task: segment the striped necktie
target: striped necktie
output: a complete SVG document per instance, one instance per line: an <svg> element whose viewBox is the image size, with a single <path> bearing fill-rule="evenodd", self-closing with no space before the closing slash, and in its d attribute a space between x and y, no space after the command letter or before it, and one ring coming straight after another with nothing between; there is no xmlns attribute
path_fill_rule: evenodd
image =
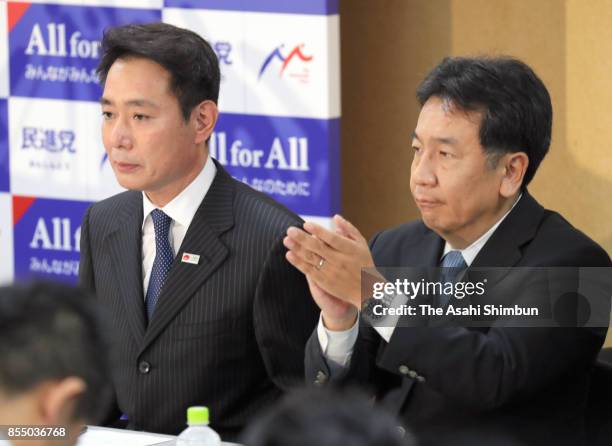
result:
<svg viewBox="0 0 612 446"><path fill-rule="evenodd" d="M457 281L458 277L467 267L467 265L460 251L454 250L449 252L444 256L440 265L441 268L440 273L440 280L444 291L444 284L448 282L453 283ZM448 304L452 294L443 292L439 297L438 306L443 307Z"/></svg>
<svg viewBox="0 0 612 446"><path fill-rule="evenodd" d="M169 230L172 219L161 210L155 208L151 213L154 225L155 234L156 252L150 277L145 301L149 322L152 316L163 286L166 280L173 262L174 256L169 239Z"/></svg>

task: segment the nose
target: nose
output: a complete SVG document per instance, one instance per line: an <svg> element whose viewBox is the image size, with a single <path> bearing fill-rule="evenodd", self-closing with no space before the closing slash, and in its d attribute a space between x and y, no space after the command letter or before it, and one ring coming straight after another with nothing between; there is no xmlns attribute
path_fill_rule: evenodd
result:
<svg viewBox="0 0 612 446"><path fill-rule="evenodd" d="M415 153L411 168L411 180L416 186L429 187L434 187L437 183L437 178L435 166L435 161L428 153L424 153L423 148L421 153Z"/></svg>
<svg viewBox="0 0 612 446"><path fill-rule="evenodd" d="M131 130L128 124L122 119L115 119L110 126L110 137L109 141L112 147L112 148L129 150L133 147L133 142Z"/></svg>

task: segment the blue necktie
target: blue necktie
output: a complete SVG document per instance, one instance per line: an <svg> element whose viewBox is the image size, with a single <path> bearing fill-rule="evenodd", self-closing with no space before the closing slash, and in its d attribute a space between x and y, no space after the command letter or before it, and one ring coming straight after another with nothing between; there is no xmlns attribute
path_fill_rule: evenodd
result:
<svg viewBox="0 0 612 446"><path fill-rule="evenodd" d="M441 263L440 280L444 290L444 284L448 282L452 283L456 282L459 275L463 270L467 268L467 265L460 251L455 250L447 253L443 258ZM443 292L439 297L439 306L446 306L450 300L451 294L447 294Z"/></svg>
<svg viewBox="0 0 612 446"><path fill-rule="evenodd" d="M174 255L169 240L169 230L172 219L159 209L155 209L150 213L153 220L155 233L156 253L149 281L146 298L146 308L149 321L151 320L152 316L163 286L166 280L174 259Z"/></svg>

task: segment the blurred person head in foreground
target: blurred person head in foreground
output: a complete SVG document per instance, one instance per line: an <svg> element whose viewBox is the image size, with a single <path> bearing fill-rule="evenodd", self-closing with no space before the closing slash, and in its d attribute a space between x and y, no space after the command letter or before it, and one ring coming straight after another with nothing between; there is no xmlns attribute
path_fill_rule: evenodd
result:
<svg viewBox="0 0 612 446"><path fill-rule="evenodd" d="M4 428L0 436L7 436L12 446L50 444L58 446L75 444L83 424L97 422L109 399L107 351L102 336L99 315L92 299L80 290L63 285L47 283L0 287L0 423ZM18 438L14 430L9 433L9 427L26 426L35 428L50 427L65 428L66 435L59 439L53 434L45 438L32 439Z"/></svg>
<svg viewBox="0 0 612 446"><path fill-rule="evenodd" d="M403 428L395 417L381 408L375 406L361 393L349 391L333 391L311 388L297 391L288 395L277 405L252 424L245 432L242 442L247 446L411 446L416 445L411 435Z"/></svg>

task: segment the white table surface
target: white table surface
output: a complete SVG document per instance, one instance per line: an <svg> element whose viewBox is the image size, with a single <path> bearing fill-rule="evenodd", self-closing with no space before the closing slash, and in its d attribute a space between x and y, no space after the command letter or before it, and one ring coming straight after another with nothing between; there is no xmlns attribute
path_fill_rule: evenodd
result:
<svg viewBox="0 0 612 446"><path fill-rule="evenodd" d="M87 426L87 431L80 435L77 446L115 446L119 445L126 446L169 446L174 445L177 437L173 436L153 433L110 428L95 426ZM223 442L222 446L241 446L234 443Z"/></svg>

